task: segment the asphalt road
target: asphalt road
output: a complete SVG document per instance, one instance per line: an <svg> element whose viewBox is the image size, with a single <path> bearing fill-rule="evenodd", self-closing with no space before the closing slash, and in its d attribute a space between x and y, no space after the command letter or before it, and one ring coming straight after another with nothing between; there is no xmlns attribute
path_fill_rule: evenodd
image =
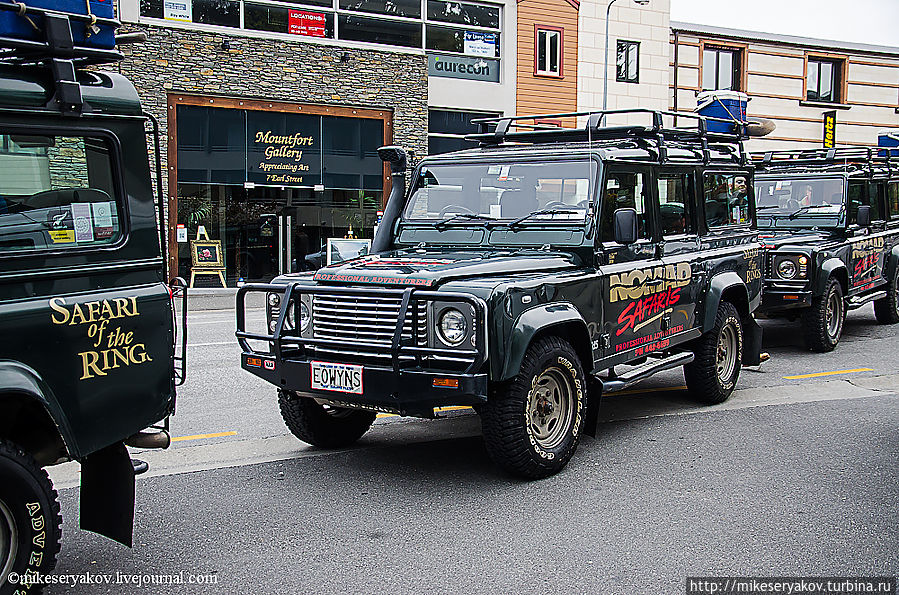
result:
<svg viewBox="0 0 899 595"><path fill-rule="evenodd" d="M463 411L435 421L381 418L355 449L319 452L290 437L279 416L272 388L239 369L232 312L203 312L190 315L189 381L181 391L172 433L181 439L169 451L142 453L152 470L139 478L135 546L132 551L77 528L77 464L53 468L64 515L64 544L56 573L212 574L216 585L135 587L121 584L50 588L47 593L105 593L496 592L683 593L686 575L899 575L899 406L899 328L876 325L870 306L850 314L841 346L832 354L804 353L796 326L765 321L766 348L773 357L758 370L744 369L735 395L725 404L700 408L687 399L680 371L668 372L603 402L599 438L585 438L569 467L555 478L528 483L508 479L491 465L481 442L478 417ZM261 324L261 311L250 316Z"/></svg>

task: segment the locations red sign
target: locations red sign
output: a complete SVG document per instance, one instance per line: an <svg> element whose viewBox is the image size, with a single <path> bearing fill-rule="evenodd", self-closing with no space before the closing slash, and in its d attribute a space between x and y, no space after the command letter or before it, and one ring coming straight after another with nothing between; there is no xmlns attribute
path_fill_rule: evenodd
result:
<svg viewBox="0 0 899 595"><path fill-rule="evenodd" d="M298 10L289 10L289 17L288 30L289 34L318 37L326 38L326 18L325 14Z"/></svg>

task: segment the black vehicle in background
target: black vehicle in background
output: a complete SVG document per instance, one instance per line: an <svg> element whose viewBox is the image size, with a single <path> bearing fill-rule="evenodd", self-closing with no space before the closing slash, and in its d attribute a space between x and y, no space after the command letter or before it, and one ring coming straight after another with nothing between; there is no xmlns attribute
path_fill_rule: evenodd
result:
<svg viewBox="0 0 899 595"><path fill-rule="evenodd" d="M405 192L406 158L403 149L385 146L378 152L392 167L393 187L371 254L308 273L284 275L265 285L245 285L238 293L237 325L242 367L276 385L284 422L298 438L321 447L341 447L358 440L380 412L433 418L436 406L471 405L481 415L486 445L494 461L520 477L539 478L560 471L573 455L582 432L594 432L600 395L621 390L659 371L683 366L690 393L699 401L718 404L732 395L742 366L760 363L761 330L751 315L761 300L761 248L753 226L752 168L738 136L708 134L703 117L643 110L481 120L480 148L425 158L414 169L410 193ZM245 325L244 300L248 292L267 292L268 329L252 332ZM605 117L624 114L646 118L643 125L602 126ZM586 120L581 129L548 126L540 122L568 117ZM676 118L690 122L689 126L664 125Z"/></svg>
<svg viewBox="0 0 899 595"><path fill-rule="evenodd" d="M143 113L135 88L121 75L83 68L121 59L119 51L75 46L72 35L93 24L88 17L49 12L20 5L42 33L42 41L0 36L0 348L0 593L19 588L6 580L10 573L37 575L52 571L60 545L61 519L57 495L43 467L72 460L81 462L81 526L131 546L134 511L135 470L125 445L159 449L168 447L167 418L175 409L176 385L184 380L184 358L176 355L175 296L184 298L183 281L165 282L165 237L160 231L162 188L153 189L147 139L155 140L157 182L160 178L157 123ZM116 22L98 18L92 26L115 27ZM186 324L185 299L180 325ZM187 328L181 328L182 351ZM1 4L0 12L17 6Z"/></svg>
<svg viewBox="0 0 899 595"><path fill-rule="evenodd" d="M760 312L767 316L800 319L806 346L813 351L825 352L834 349L840 339L847 309L854 309L873 301L876 318L882 325L899 323L899 183L899 162L870 148L838 148L772 152L754 156L757 167L756 179L757 223L767 248L766 254L764 299Z"/></svg>

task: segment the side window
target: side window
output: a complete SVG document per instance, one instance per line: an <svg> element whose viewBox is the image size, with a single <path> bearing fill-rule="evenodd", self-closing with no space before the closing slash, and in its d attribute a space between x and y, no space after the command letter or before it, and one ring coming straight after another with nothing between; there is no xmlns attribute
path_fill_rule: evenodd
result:
<svg viewBox="0 0 899 595"><path fill-rule="evenodd" d="M658 181L658 192L660 207L660 224L663 236L669 236L696 233L693 210L693 198L692 175L684 173L660 173Z"/></svg>
<svg viewBox="0 0 899 595"><path fill-rule="evenodd" d="M879 184L870 184L863 182L850 182L848 193L848 220L850 225L857 224L857 215L859 206L869 206L871 213L871 221L879 221L883 219L878 198L878 190Z"/></svg>
<svg viewBox="0 0 899 595"><path fill-rule="evenodd" d="M747 187L747 175L741 172L730 173L708 174L704 175L704 206L706 222L709 228L748 223L750 220L749 203Z"/></svg>
<svg viewBox="0 0 899 595"><path fill-rule="evenodd" d="M887 201L889 210L890 218L895 220L899 218L899 182L891 182L888 186L888 194Z"/></svg>
<svg viewBox="0 0 899 595"><path fill-rule="evenodd" d="M601 218L601 241L608 242L613 241L613 225L614 213L617 209L626 208L634 208L638 215L638 239L647 239L651 236L647 211L648 200L645 176L643 172L611 172L608 176L604 193Z"/></svg>
<svg viewBox="0 0 899 595"><path fill-rule="evenodd" d="M55 250L114 244L122 235L121 208L114 189L111 151L107 142L99 138L76 136L30 135L0 134L0 255L50 249Z"/></svg>

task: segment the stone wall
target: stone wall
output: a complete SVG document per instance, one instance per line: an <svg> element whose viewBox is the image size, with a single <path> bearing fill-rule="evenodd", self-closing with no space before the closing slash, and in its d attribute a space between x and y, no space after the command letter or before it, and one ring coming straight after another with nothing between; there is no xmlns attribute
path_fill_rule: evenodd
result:
<svg viewBox="0 0 899 595"><path fill-rule="evenodd" d="M393 111L394 143L406 147L422 157L427 151L427 61L424 55L323 45L144 25L128 25L123 31L143 30L149 38L146 43L121 47L127 58L117 65L118 70L133 82L141 98L144 109L158 118L162 129L162 159L167 159L167 94L176 93L385 109ZM221 49L226 40L229 49Z"/></svg>

